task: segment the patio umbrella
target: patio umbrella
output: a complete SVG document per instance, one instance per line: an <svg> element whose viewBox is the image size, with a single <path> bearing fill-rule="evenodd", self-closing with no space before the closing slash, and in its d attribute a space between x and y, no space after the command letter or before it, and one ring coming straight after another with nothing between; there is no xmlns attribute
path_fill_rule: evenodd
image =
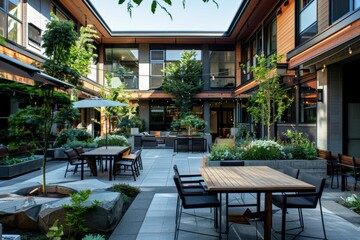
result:
<svg viewBox="0 0 360 240"><path fill-rule="evenodd" d="M130 105L122 103L115 101L106 99L95 97L91 98L90 98L78 101L73 103L74 108L86 108L105 107L117 107L119 106L126 107ZM106 147L107 149L108 142L108 138L107 134L108 128L107 119L106 121Z"/></svg>

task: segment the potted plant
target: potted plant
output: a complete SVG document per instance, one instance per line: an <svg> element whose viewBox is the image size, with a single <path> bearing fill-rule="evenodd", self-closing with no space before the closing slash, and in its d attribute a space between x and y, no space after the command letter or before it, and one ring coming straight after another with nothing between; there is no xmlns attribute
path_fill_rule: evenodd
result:
<svg viewBox="0 0 360 240"><path fill-rule="evenodd" d="M197 116L193 115L187 115L187 116L181 119L180 122L181 126L186 128L189 136L192 135L192 132L195 132L199 130L203 130L206 126L206 122L205 121L198 118Z"/></svg>

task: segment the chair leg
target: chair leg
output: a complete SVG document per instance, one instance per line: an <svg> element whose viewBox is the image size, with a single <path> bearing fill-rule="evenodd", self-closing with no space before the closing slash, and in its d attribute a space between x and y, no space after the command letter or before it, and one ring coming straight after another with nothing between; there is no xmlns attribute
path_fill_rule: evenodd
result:
<svg viewBox="0 0 360 240"><path fill-rule="evenodd" d="M325 227L322 208L321 200L319 198L319 204L321 217L323 230L324 235L324 239L326 240L327 239Z"/></svg>
<svg viewBox="0 0 360 240"><path fill-rule="evenodd" d="M69 163L70 162L68 162L65 173L64 178L66 177L68 171Z"/></svg>
<svg viewBox="0 0 360 240"><path fill-rule="evenodd" d="M282 220L281 235L281 239L284 240L285 240L285 236L286 220L286 215L287 211L286 207L283 206L282 211Z"/></svg>

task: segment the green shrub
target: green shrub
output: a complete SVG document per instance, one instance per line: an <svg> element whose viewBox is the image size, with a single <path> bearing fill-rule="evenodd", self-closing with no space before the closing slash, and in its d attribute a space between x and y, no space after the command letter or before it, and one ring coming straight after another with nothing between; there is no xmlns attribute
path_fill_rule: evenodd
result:
<svg viewBox="0 0 360 240"><path fill-rule="evenodd" d="M86 148L96 148L98 146L97 143L93 142L88 142L76 141L72 141L74 142L69 142L61 146L66 149L67 149L79 147Z"/></svg>
<svg viewBox="0 0 360 240"><path fill-rule="evenodd" d="M114 192L119 192L124 194L128 196L129 197L134 198L141 192L140 188L128 185L129 184L123 184L119 183L121 184L114 184L112 189L113 189Z"/></svg>
<svg viewBox="0 0 360 240"><path fill-rule="evenodd" d="M56 144L59 148L60 147L63 145L74 141L91 142L93 141L93 137L89 133L84 130L76 129L64 129L66 130L62 130L58 135L56 139Z"/></svg>
<svg viewBox="0 0 360 240"><path fill-rule="evenodd" d="M341 204L350 209L358 213L360 213L360 196L359 198L356 194L352 194L352 195L346 198L341 197L342 200L340 202Z"/></svg>
<svg viewBox="0 0 360 240"><path fill-rule="evenodd" d="M63 208L67 210L66 212L65 219L66 224L69 228L69 237L75 236L75 237L88 231L88 227L85 227L86 217L85 219L85 214L88 210L94 208L98 203L99 205L100 201L96 200L93 201L90 206L85 206L84 203L90 196L92 190L88 189L86 190L82 190L77 193L71 194L70 195L71 200L71 204L62 204Z"/></svg>
<svg viewBox="0 0 360 240"><path fill-rule="evenodd" d="M105 240L105 236L98 234L90 234L86 235L86 236L81 239L83 240Z"/></svg>
<svg viewBox="0 0 360 240"><path fill-rule="evenodd" d="M307 135L300 132L289 130L284 134L287 139L289 143L289 144L284 145L286 146L286 150L285 150L287 154L291 154L291 159L305 159L309 160L316 159L317 157L317 152L315 143L311 142L310 141Z"/></svg>
<svg viewBox="0 0 360 240"><path fill-rule="evenodd" d="M285 155L283 151L283 147L279 144L274 141L262 140L255 140L257 141L253 141L246 145L242 147L242 159L257 160L265 160L284 159Z"/></svg>
<svg viewBox="0 0 360 240"><path fill-rule="evenodd" d="M121 135L110 134L106 135L108 136L108 146L129 146L131 145L127 139L123 136ZM106 146L106 136L100 136L96 138L95 137L94 141L99 147L104 146Z"/></svg>
<svg viewBox="0 0 360 240"><path fill-rule="evenodd" d="M10 166L11 165L17 164L28 161L34 160L36 157L34 155L27 157L18 158L14 157L10 157L7 155L8 156L4 156L6 157L2 159L2 165Z"/></svg>
<svg viewBox="0 0 360 240"><path fill-rule="evenodd" d="M241 152L234 146L230 144L224 143L220 144L216 144L212 147L209 158L210 161L225 160L240 160L241 158Z"/></svg>

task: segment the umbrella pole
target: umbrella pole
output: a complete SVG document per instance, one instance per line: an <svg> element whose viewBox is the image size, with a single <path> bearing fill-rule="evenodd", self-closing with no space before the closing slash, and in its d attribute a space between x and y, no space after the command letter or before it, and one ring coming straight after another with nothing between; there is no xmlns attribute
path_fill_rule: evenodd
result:
<svg viewBox="0 0 360 240"><path fill-rule="evenodd" d="M105 115L106 120L105 118L106 121L105 122L106 127L105 131L106 139L106 150L108 146L108 133L107 135L108 129L108 120L106 114Z"/></svg>

